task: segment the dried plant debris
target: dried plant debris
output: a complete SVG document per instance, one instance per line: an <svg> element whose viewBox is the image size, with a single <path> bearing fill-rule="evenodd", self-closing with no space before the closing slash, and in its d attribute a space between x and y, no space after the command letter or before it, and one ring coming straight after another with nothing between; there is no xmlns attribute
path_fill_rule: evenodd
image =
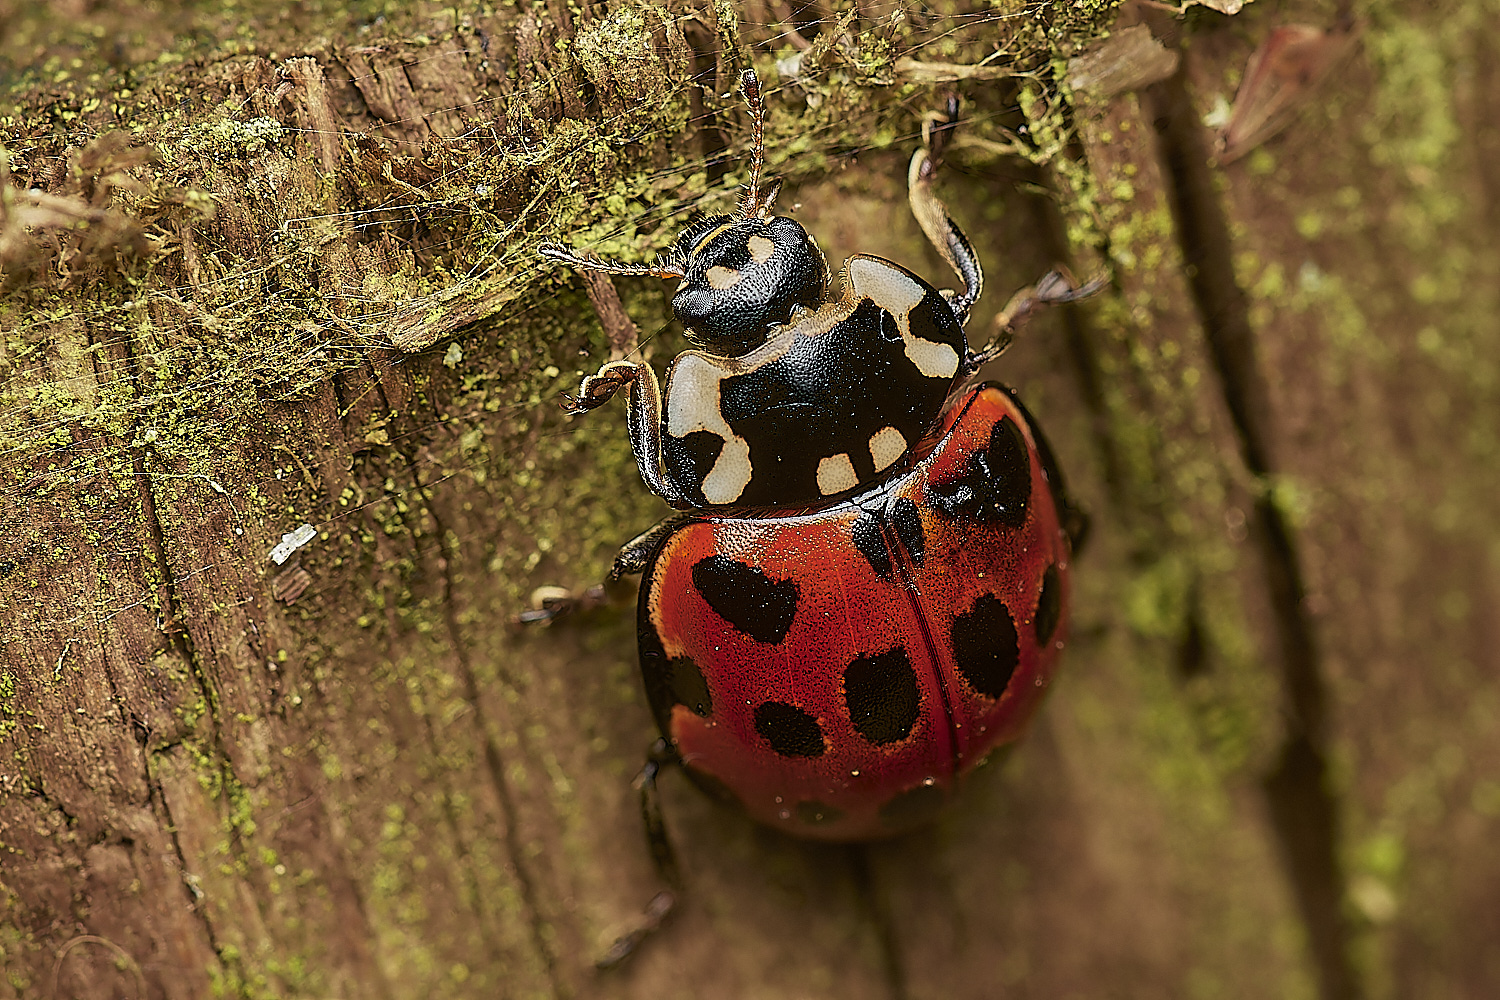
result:
<svg viewBox="0 0 1500 1000"><path fill-rule="evenodd" d="M1286 25L1274 29L1263 44L1250 57L1228 121L1218 138L1219 162L1233 162L1286 128L1309 103L1327 78L1353 53L1360 27L1353 19L1343 19L1328 29L1307 25Z"/></svg>
<svg viewBox="0 0 1500 1000"><path fill-rule="evenodd" d="M1136 24L1113 31L1110 37L1100 45L1068 60L1067 83L1075 93L1106 99L1122 93L1137 90L1171 76L1179 64L1179 54L1163 45L1144 24Z"/></svg>

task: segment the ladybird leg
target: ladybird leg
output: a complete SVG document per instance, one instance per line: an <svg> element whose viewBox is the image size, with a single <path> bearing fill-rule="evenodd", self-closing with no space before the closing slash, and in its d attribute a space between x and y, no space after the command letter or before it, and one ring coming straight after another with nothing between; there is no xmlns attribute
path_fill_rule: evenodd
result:
<svg viewBox="0 0 1500 1000"><path fill-rule="evenodd" d="M1014 327L1025 321L1032 314L1048 306L1075 302L1093 296L1108 285L1108 279L1101 275L1082 285L1077 284L1068 270L1060 265L1045 275L1033 286L1023 289L1015 294L996 318L996 324L1003 327Z"/></svg>
<svg viewBox="0 0 1500 1000"><path fill-rule="evenodd" d="M649 373L649 367L638 362L612 361L605 364L596 374L584 377L576 395L565 395L564 410L570 414L583 414L604 405L621 389L626 387L643 377L641 369L645 368Z"/></svg>
<svg viewBox="0 0 1500 1000"><path fill-rule="evenodd" d="M607 583L593 585L581 591L573 591L557 586L544 586L533 590L530 602L531 608L514 615L511 620L515 624L528 626L549 624L571 613L586 611L611 603L610 589Z"/></svg>
<svg viewBox="0 0 1500 1000"><path fill-rule="evenodd" d="M637 951L643 941L663 925L675 908L678 894L683 890L675 854L662 815L657 779L663 767L681 763L677 753L665 739L658 739L648 753L647 761L632 783L639 792L641 808L648 844L657 872L668 887L654 895L645 908L643 922L626 935L621 936L595 964L599 970L616 968Z"/></svg>
<svg viewBox="0 0 1500 1000"><path fill-rule="evenodd" d="M608 362L594 375L584 378L576 396L565 396L564 410L572 415L586 413L610 401L622 388L629 387L627 423L628 432L641 475L649 489L672 505L681 507L691 505L691 499L669 481L663 459L661 417L662 395L659 381L653 369L646 363L620 360Z"/></svg>
<svg viewBox="0 0 1500 1000"><path fill-rule="evenodd" d="M691 506L692 500L669 479L663 458L662 427L662 392L655 372L648 364L638 364L630 389L627 426L633 452L643 479L650 490L675 507Z"/></svg>
<svg viewBox="0 0 1500 1000"><path fill-rule="evenodd" d="M613 582L627 575L637 575L643 572L649 560L664 539L683 525L694 518L690 515L683 514L668 517L629 541L620 549L613 563L608 579Z"/></svg>
<svg viewBox="0 0 1500 1000"><path fill-rule="evenodd" d="M1109 282L1105 276L1097 277L1082 285L1076 283L1066 268L1060 266L1045 275L1034 285L1018 291L996 317L992 327L993 333L989 344L980 351L971 351L966 362L966 369L971 372L1000 355L1012 342L1022 324L1034 314L1049 306L1075 302L1093 296L1107 286Z"/></svg>
<svg viewBox="0 0 1500 1000"><path fill-rule="evenodd" d="M927 149L919 148L912 157L908 179L910 208L924 233L943 259L950 265L963 283L963 288L952 294L949 301L960 322L965 322L971 307L981 293L983 285L983 271L977 256L963 232L950 217L945 206L930 189L935 166Z"/></svg>
<svg viewBox="0 0 1500 1000"><path fill-rule="evenodd" d="M663 880L671 890L681 891L682 883L676 855L664 824L657 780L663 768L680 764L681 760L675 748L664 738L657 738L648 752L647 760L632 783L639 792L643 819L654 864Z"/></svg>

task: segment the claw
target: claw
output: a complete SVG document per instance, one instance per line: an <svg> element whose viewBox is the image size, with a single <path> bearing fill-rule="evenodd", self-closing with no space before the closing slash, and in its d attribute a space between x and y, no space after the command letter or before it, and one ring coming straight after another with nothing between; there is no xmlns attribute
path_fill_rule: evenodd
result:
<svg viewBox="0 0 1500 1000"><path fill-rule="evenodd" d="M989 345L983 350L971 353L968 364L971 371L998 357L1012 342L1020 326L1035 313L1048 306L1076 302L1093 296L1109 285L1108 275L1100 275L1079 286L1065 267L1059 266L1040 279L1035 285L1017 292L995 318L993 325L994 334Z"/></svg>
<svg viewBox="0 0 1500 1000"><path fill-rule="evenodd" d="M618 938L604 955L594 963L597 970L604 971L618 967L635 952L643 941L662 926L675 908L677 896L669 890L663 890L655 895L645 906L643 923L629 933Z"/></svg>
<svg viewBox="0 0 1500 1000"><path fill-rule="evenodd" d="M1079 301L1096 294L1108 285L1108 277L1101 275L1080 286L1076 285L1071 275L1066 268L1060 267L1046 274L1035 286L1033 296L1038 304L1049 305Z"/></svg>

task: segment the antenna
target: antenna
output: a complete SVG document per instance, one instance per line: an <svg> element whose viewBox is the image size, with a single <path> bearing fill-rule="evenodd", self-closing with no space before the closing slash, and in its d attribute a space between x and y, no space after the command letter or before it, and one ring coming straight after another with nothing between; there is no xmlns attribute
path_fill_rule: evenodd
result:
<svg viewBox="0 0 1500 1000"><path fill-rule="evenodd" d="M650 264L631 264L607 259L591 253L577 254L560 244L548 242L537 246L538 254L544 258L569 264L578 268L625 276L646 275L667 278L681 278L686 276L683 271L665 262L659 257Z"/></svg>
<svg viewBox="0 0 1500 1000"><path fill-rule="evenodd" d="M766 110L760 81L753 68L748 68L741 74L739 90L745 101L752 120L752 144L749 181L742 196L735 216L745 220L766 218L780 188L779 184L774 185L763 199L760 193L760 183L764 160L764 126Z"/></svg>

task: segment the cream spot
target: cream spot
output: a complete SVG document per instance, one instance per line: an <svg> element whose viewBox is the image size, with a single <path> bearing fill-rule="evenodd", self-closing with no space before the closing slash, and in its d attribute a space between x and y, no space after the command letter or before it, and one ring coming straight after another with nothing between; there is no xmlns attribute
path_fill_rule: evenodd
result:
<svg viewBox="0 0 1500 1000"><path fill-rule="evenodd" d="M723 266L717 265L707 269L706 278L710 287L720 290L730 288L743 279L743 272Z"/></svg>
<svg viewBox="0 0 1500 1000"><path fill-rule="evenodd" d="M859 296L869 298L899 318L903 317L924 298L926 290L907 273L890 262L877 258L857 255L848 261L848 273L850 284Z"/></svg>
<svg viewBox="0 0 1500 1000"><path fill-rule="evenodd" d="M830 495L850 489L857 485L857 479L853 465L847 452L821 459L817 473L817 481L820 491L825 495Z"/></svg>
<svg viewBox="0 0 1500 1000"><path fill-rule="evenodd" d="M957 352L949 345L930 341L910 335L903 328L903 335L905 342L905 353L923 376L931 378L951 378L957 374L959 362Z"/></svg>
<svg viewBox="0 0 1500 1000"><path fill-rule="evenodd" d="M916 336L910 330L910 312L929 292L911 276L896 265L879 258L856 256L848 261L848 276L851 287L859 297L868 298L891 313L903 338L905 353L923 376L931 378L953 378L959 369L959 354L952 346Z"/></svg>
<svg viewBox="0 0 1500 1000"><path fill-rule="evenodd" d="M727 504L739 499L752 475L748 442L734 433L725 420L720 409L721 383L726 373L695 352L686 352L669 369L666 395L666 430L669 435L680 438L699 430L705 430L721 438L725 443L716 462L700 485L709 504Z"/></svg>
<svg viewBox="0 0 1500 1000"><path fill-rule="evenodd" d="M682 437L699 430L707 430L727 440L736 437L725 421L720 410L721 381L726 375L697 352L684 352L670 368L664 394L667 406L666 421L668 433L675 437Z"/></svg>
<svg viewBox="0 0 1500 1000"><path fill-rule="evenodd" d="M775 243L769 238L757 235L750 238L747 242L747 249L752 259L758 264L763 264L773 256L775 251Z"/></svg>
<svg viewBox="0 0 1500 1000"><path fill-rule="evenodd" d="M727 441L713 467L704 479L701 487L705 498L711 504L729 504L737 500L742 494L752 475L748 443L741 438L733 437Z"/></svg>
<svg viewBox="0 0 1500 1000"><path fill-rule="evenodd" d="M907 448L907 441L899 430L890 425L870 437L869 444L870 453L877 472L883 471L900 458Z"/></svg>

